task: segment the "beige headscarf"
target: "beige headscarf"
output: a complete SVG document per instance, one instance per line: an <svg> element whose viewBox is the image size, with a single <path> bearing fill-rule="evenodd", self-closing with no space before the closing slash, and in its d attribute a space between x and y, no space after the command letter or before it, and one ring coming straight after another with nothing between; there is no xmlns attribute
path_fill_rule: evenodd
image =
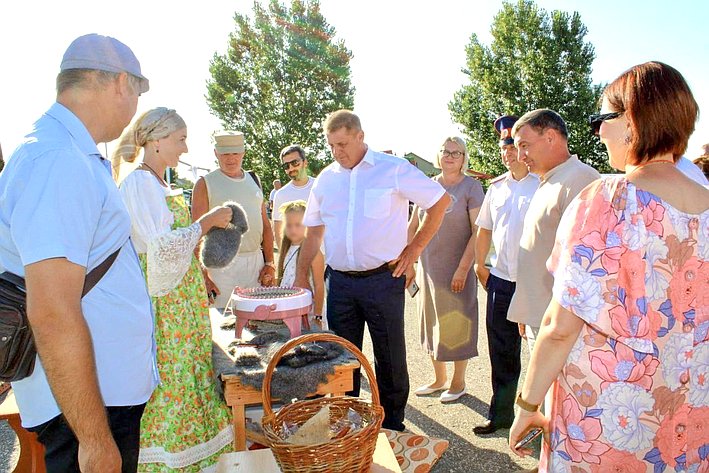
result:
<svg viewBox="0 0 709 473"><path fill-rule="evenodd" d="M176 131L187 127L184 121L175 110L164 107L158 107L144 113L131 125L125 129L112 156L112 162L114 178L118 179L121 163L133 163L141 150L147 143L164 138Z"/></svg>

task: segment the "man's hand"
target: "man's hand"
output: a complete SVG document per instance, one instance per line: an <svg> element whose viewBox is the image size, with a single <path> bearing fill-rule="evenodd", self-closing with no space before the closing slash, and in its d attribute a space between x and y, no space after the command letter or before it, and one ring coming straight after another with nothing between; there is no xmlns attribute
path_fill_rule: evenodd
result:
<svg viewBox="0 0 709 473"><path fill-rule="evenodd" d="M518 322L518 326L519 334L521 338L526 340L527 338L526 332L526 328L525 324L519 323Z"/></svg>
<svg viewBox="0 0 709 473"><path fill-rule="evenodd" d="M474 266L475 272L483 288L487 291L487 285L490 274L490 270L484 265L480 265L476 263Z"/></svg>
<svg viewBox="0 0 709 473"><path fill-rule="evenodd" d="M122 461L120 453L112 437L105 440L105 441L88 446L80 442L78 452L78 459L81 473L121 473L122 469Z"/></svg>
<svg viewBox="0 0 709 473"><path fill-rule="evenodd" d="M420 248L412 244L409 244L404 248L399 257L389 263L391 266L396 265L392 275L396 278L400 277L412 269L414 264L419 258L424 248ZM409 283L407 278L407 288Z"/></svg>
<svg viewBox="0 0 709 473"><path fill-rule="evenodd" d="M453 276L451 284L451 288L452 292L457 293L461 293L465 286L469 271L458 267Z"/></svg>
<svg viewBox="0 0 709 473"><path fill-rule="evenodd" d="M416 275L416 271L414 266L412 265L407 269L405 274L406 278L405 288L407 288L412 284L415 279Z"/></svg>
<svg viewBox="0 0 709 473"><path fill-rule="evenodd" d="M274 286L276 282L275 275L275 269L269 265L265 265L261 270L259 276L259 283L263 286L268 286L266 287Z"/></svg>
<svg viewBox="0 0 709 473"><path fill-rule="evenodd" d="M312 293L313 291L307 278L302 278L296 277L296 278L293 285L295 287L306 289L310 291Z"/></svg>

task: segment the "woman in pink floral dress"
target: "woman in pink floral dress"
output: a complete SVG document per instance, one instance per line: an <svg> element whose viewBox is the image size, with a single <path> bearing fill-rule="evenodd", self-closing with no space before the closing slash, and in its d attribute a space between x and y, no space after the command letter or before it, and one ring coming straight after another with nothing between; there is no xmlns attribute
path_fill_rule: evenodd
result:
<svg viewBox="0 0 709 473"><path fill-rule="evenodd" d="M586 473L627 472L709 472L709 191L686 177L673 165L685 150L699 111L685 79L673 68L653 61L628 70L605 89L601 115L592 117L592 124L609 151L611 165L626 175L595 182L581 193L563 216L548 267L555 278L552 302L547 310L518 403L521 408L510 432L510 446L519 456L531 453L529 449L514 450L514 445L535 425L546 430L539 471ZM536 410L551 387L547 409L548 419Z"/></svg>

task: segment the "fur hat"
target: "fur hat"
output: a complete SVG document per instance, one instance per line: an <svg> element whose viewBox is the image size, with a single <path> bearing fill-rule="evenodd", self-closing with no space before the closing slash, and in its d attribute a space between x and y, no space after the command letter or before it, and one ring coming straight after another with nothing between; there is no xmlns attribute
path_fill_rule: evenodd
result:
<svg viewBox="0 0 709 473"><path fill-rule="evenodd" d="M225 228L213 228L208 231L205 237L201 250L200 259L204 267L209 268L223 268L229 265L237 254L241 241L242 235L248 231L248 226L246 214L241 206L235 202L230 201L223 204L223 205L232 209L233 214L230 224Z"/></svg>

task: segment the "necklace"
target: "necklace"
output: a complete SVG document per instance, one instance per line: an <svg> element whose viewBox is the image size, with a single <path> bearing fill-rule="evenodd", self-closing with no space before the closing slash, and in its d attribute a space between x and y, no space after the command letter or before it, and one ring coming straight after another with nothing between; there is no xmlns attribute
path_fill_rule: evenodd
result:
<svg viewBox="0 0 709 473"><path fill-rule="evenodd" d="M671 160L666 160L660 159L662 160L651 160L641 164L635 167L635 169L629 173L628 172L628 176L647 166L655 164L670 164L675 165L675 162Z"/></svg>
<svg viewBox="0 0 709 473"><path fill-rule="evenodd" d="M141 165L146 167L160 182L164 187L168 187L167 182L150 166L146 163L144 161Z"/></svg>

